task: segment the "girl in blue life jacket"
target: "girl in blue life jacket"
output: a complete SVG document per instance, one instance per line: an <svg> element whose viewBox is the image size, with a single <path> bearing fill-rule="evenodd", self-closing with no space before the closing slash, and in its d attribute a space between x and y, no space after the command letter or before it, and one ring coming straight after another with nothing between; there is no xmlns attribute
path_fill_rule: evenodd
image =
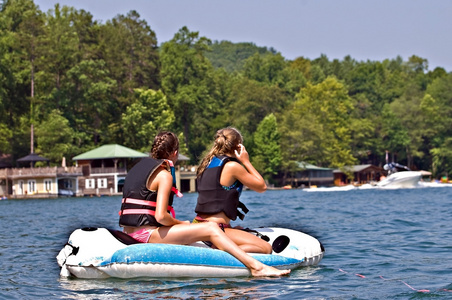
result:
<svg viewBox="0 0 452 300"><path fill-rule="evenodd" d="M279 276L289 274L291 270L280 270L263 264L247 254L230 239L215 223L209 222L191 225L189 221L183 221L176 219L172 205L174 195L179 193L175 187L174 174L171 170L178 157L179 142L176 135L170 132L161 132L155 137L151 151L152 158L144 158L129 171L124 184L122 204L120 214L120 226L124 227L124 232L130 235L139 241L146 243L160 243L188 245L197 241L210 241L219 249L228 252L239 260L248 268L253 276Z"/></svg>
<svg viewBox="0 0 452 300"><path fill-rule="evenodd" d="M256 236L248 232L238 229L231 228L230 221L234 220L238 217L243 219L244 215L248 210L244 204L239 201L240 195L243 185L257 192L264 192L267 187L263 178L250 162L248 153L242 144L243 139L239 131L234 128L228 127L217 131L215 137L214 145L208 153L203 159L197 171L197 185L199 194L197 204L195 211L197 215L193 222L196 223L215 222L224 230L228 237L232 239L240 248L247 252L258 253L272 253L272 246L267 242Z"/></svg>

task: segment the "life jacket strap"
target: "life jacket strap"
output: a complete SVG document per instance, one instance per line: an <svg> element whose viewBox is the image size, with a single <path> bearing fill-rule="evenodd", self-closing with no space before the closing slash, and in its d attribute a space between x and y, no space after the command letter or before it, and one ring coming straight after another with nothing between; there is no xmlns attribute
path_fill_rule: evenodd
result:
<svg viewBox="0 0 452 300"><path fill-rule="evenodd" d="M244 214L246 214L250 211L249 210L245 205L243 202L239 201L238 206L237 212L237 216L242 220L243 220L245 216ZM239 211L239 207L243 212L243 213Z"/></svg>
<svg viewBox="0 0 452 300"><path fill-rule="evenodd" d="M184 196L183 195L177 188L173 186L171 190L175 193L176 196L180 198Z"/></svg>
<svg viewBox="0 0 452 300"><path fill-rule="evenodd" d="M176 181L175 168L174 163L170 160L165 160L169 165L170 167L170 171L173 178L173 186L171 190L173 191L176 196L180 198L184 196L183 195L176 187Z"/></svg>
<svg viewBox="0 0 452 300"><path fill-rule="evenodd" d="M155 201L151 201L139 199L129 198L122 198L122 203L134 204L139 205L144 205L149 206L155 208L157 204ZM155 216L155 212L154 210L146 209L134 209L126 208L120 211L119 210L119 215L138 214L148 214L154 216ZM169 205L168 204L167 210L169 211L173 218L175 218L175 212L173 207Z"/></svg>
<svg viewBox="0 0 452 300"><path fill-rule="evenodd" d="M249 211L249 210L245 205L243 202L239 201L238 206L238 208L242 209L242 210L246 215Z"/></svg>

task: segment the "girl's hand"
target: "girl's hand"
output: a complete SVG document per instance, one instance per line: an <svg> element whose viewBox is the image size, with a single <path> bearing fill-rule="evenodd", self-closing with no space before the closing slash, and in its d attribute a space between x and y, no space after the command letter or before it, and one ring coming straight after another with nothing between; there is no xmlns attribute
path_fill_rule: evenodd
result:
<svg viewBox="0 0 452 300"><path fill-rule="evenodd" d="M239 150L241 151L234 150L235 155L238 160L243 163L245 161L249 160L249 156L247 151L246 150L245 146L241 144L239 144Z"/></svg>
<svg viewBox="0 0 452 300"><path fill-rule="evenodd" d="M235 149L234 153L239 162L240 163L235 162L227 163L224 167L221 177L225 178L226 186L233 183L233 180L239 180L242 184L255 191L260 192L264 192L267 188L265 181L249 160L249 155L244 146L240 144L239 146L240 152Z"/></svg>

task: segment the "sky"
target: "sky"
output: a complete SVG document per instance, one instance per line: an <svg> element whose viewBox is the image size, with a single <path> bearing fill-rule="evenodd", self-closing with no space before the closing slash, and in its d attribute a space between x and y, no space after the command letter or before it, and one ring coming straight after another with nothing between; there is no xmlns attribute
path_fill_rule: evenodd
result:
<svg viewBox="0 0 452 300"><path fill-rule="evenodd" d="M330 60L337 59L341 60L348 55L358 61L381 61L399 56L405 61L411 56L415 55L428 60L429 71L441 66L448 72L452 72L452 1L446 0L226 0L222 1L218 0L33 0L45 13L57 3L90 12L94 19L104 23L120 14L125 15L132 10L136 10L156 34L159 44L171 40L184 25L191 31L215 41L250 42L261 47L272 47L286 58L291 60L301 56L314 60L324 53Z"/></svg>

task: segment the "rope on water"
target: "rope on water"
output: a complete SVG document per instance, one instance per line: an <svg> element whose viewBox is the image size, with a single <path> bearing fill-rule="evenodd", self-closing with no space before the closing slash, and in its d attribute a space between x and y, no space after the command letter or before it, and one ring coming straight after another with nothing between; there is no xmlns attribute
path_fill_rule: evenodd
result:
<svg viewBox="0 0 452 300"><path fill-rule="evenodd" d="M353 274L355 275L362 278L365 278L365 276L361 274L355 273L357 274ZM349 273L341 269L338 270L344 273L348 274Z"/></svg>
<svg viewBox="0 0 452 300"><path fill-rule="evenodd" d="M408 287L413 290L417 292L424 293L428 293L431 291L427 289L417 289L413 287L404 281L403 280L393 279L387 279L380 275L379 277L383 280L388 281L397 281L401 282ZM352 275L354 275L361 278L365 278L367 277L363 275L358 273L356 273ZM452 292L452 290L448 289L441 289L438 291L451 292ZM339 268L338 270L343 273L347 274L351 274L350 273Z"/></svg>
<svg viewBox="0 0 452 300"><path fill-rule="evenodd" d="M431 291L427 289L421 289L419 290L414 288L404 281L402 280L396 280L401 282L411 289L418 292L427 293ZM389 280L391 279L386 279L382 276L380 275L379 277L384 280L387 281L385 280Z"/></svg>

